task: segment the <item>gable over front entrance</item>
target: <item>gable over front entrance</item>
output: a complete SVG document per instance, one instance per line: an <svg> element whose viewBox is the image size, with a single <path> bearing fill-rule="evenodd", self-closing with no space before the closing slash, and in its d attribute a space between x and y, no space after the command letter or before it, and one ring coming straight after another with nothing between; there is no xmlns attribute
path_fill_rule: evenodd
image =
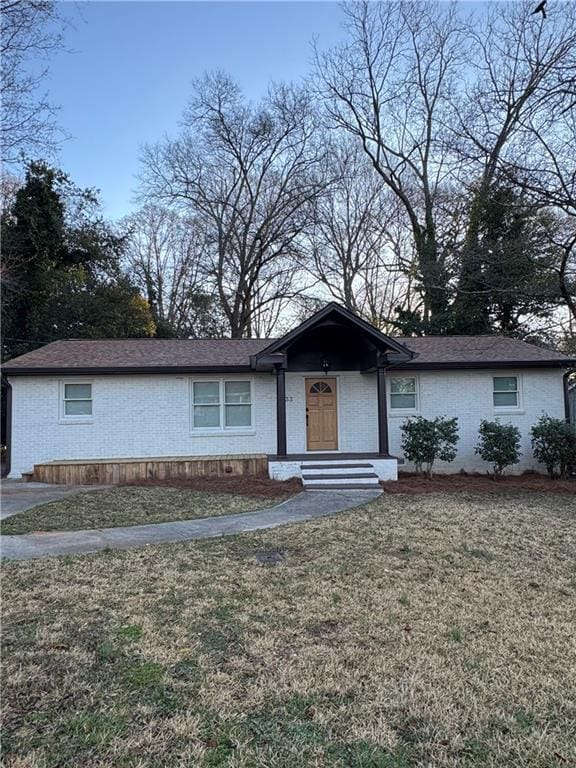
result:
<svg viewBox="0 0 576 768"><path fill-rule="evenodd" d="M288 424L286 412L286 374L316 372L316 377L305 376L306 451L339 451L337 422L338 380L329 376L330 372L356 372L361 375L376 375L377 393L378 454L383 457L389 457L386 392L386 368L393 362L400 363L410 361L415 355L407 347L382 333L344 308L331 302L315 315L282 338L252 356L251 363L255 370L273 370L276 376L277 458L287 457Z"/></svg>

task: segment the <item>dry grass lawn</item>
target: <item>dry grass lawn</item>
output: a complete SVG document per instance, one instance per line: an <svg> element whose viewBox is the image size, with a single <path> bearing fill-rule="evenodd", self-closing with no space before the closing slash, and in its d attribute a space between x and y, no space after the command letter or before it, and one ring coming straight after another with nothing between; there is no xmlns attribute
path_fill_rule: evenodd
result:
<svg viewBox="0 0 576 768"><path fill-rule="evenodd" d="M205 767L254 768L383 768L499 766L542 768L576 765L576 520L572 497L540 494L488 496L441 495L387 496L361 509L327 519L234 538L82 556L4 564L3 673L5 768L54 768L58 766L133 768ZM257 554L273 550L284 557L277 565L260 566Z"/></svg>
<svg viewBox="0 0 576 768"><path fill-rule="evenodd" d="M172 487L117 487L109 490L83 493L45 504L17 514L0 522L0 533L5 534L21 534L38 531L75 530L125 526L226 515L256 510L278 503L279 499L254 498L235 494L202 492Z"/></svg>

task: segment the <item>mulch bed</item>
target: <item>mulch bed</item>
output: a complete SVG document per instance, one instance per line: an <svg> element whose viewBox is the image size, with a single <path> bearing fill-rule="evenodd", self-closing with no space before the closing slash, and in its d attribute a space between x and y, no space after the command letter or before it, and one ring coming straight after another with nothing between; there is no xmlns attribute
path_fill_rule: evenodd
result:
<svg viewBox="0 0 576 768"><path fill-rule="evenodd" d="M576 494L576 478L567 480L551 479L547 476L534 473L528 473L518 476L504 476L495 481L491 476L480 474L470 474L462 473L447 475L436 475L431 480L417 473L400 473L398 481L391 481L382 483L385 492L393 494L419 494L424 493L451 492L490 493L495 494L521 491L536 492L547 492Z"/></svg>
<svg viewBox="0 0 576 768"><path fill-rule="evenodd" d="M446 475L437 475L431 480L415 473L401 472L398 481L382 482L384 492L394 494L412 494L454 492L487 493L491 494L508 493L520 491L576 494L576 478L565 480L552 480L543 474L529 473L518 476L505 476L496 481L486 474L471 474L461 473ZM183 479L149 480L139 480L123 485L158 487L174 487L191 490L216 493L227 493L253 497L284 499L303 491L301 481L295 478L287 481L276 481L264 476L212 476Z"/></svg>
<svg viewBox="0 0 576 768"><path fill-rule="evenodd" d="M293 479L286 481L276 481L264 476L240 475L236 476L209 476L184 479L148 480L140 480L123 484L135 486L154 486L175 487L195 491L199 491L211 493L227 493L251 497L274 498L283 499L296 494L302 491L302 485L300 479Z"/></svg>

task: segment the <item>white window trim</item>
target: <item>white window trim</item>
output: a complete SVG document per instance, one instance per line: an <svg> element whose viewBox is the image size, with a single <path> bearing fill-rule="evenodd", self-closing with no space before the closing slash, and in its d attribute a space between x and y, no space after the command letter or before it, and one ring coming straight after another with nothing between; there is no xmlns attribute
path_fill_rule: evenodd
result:
<svg viewBox="0 0 576 768"><path fill-rule="evenodd" d="M235 435L239 436L256 434L255 421L255 386L253 377L208 377L204 378L189 378L189 428L191 436L214 436L212 437ZM225 382L243 382L245 381L249 382L250 388L251 426L229 427L224 426L225 414ZM219 401L221 426L217 427L194 427L194 383L218 383L219 387Z"/></svg>
<svg viewBox="0 0 576 768"><path fill-rule="evenodd" d="M408 374L404 375L400 372L396 375L388 372L386 377L387 381L386 389L387 393L388 418L403 418L420 414L420 406L421 402L420 391L420 377L416 375L412 375ZM401 409L392 407L391 390L391 378L410 378L415 380L415 408L403 408Z"/></svg>
<svg viewBox="0 0 576 768"><path fill-rule="evenodd" d="M491 402L494 414L496 415L513 414L524 414L522 377L519 373L509 372L511 373L499 372L497 373L492 373L490 378L491 394ZM508 405L504 406L496 406L494 403L494 378L511 378L513 377L517 379L517 406L512 406Z"/></svg>
<svg viewBox="0 0 576 768"><path fill-rule="evenodd" d="M92 379L78 378L73 378L59 381L59 391L58 424L90 424L94 422L95 411L94 382ZM89 415L67 415L65 412L65 385L72 384L89 384L91 387L91 393L92 413Z"/></svg>

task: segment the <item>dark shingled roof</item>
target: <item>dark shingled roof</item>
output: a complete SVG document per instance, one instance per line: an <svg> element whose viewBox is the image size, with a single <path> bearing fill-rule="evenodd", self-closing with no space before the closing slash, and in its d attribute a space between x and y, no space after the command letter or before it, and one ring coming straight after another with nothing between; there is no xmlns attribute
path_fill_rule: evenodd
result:
<svg viewBox="0 0 576 768"><path fill-rule="evenodd" d="M525 363L564 362L569 366L572 361L566 355L551 349L537 346L506 336L457 336L395 337L395 340L403 344L416 354L415 358L402 366L417 367L422 364L475 363L481 363L489 367L491 362L521 362Z"/></svg>
<svg viewBox="0 0 576 768"><path fill-rule="evenodd" d="M104 339L100 340L63 340L54 342L10 361L5 365L5 369L34 368L136 368L171 367L221 367L250 366L250 357L268 344L270 340L258 339Z"/></svg>
<svg viewBox="0 0 576 768"><path fill-rule="evenodd" d="M109 369L119 373L123 370L188 369L250 368L250 357L271 344L272 339L208 339L194 340L152 339L106 339L102 340L63 340L54 342L6 363L4 369L7 374L51 372ZM402 363L397 367L418 369L422 367L490 367L492 363L501 366L506 363L541 366L552 365L569 367L575 365L575 361L556 351L501 336L431 336L422 338L395 337L396 341L416 353L415 359Z"/></svg>

